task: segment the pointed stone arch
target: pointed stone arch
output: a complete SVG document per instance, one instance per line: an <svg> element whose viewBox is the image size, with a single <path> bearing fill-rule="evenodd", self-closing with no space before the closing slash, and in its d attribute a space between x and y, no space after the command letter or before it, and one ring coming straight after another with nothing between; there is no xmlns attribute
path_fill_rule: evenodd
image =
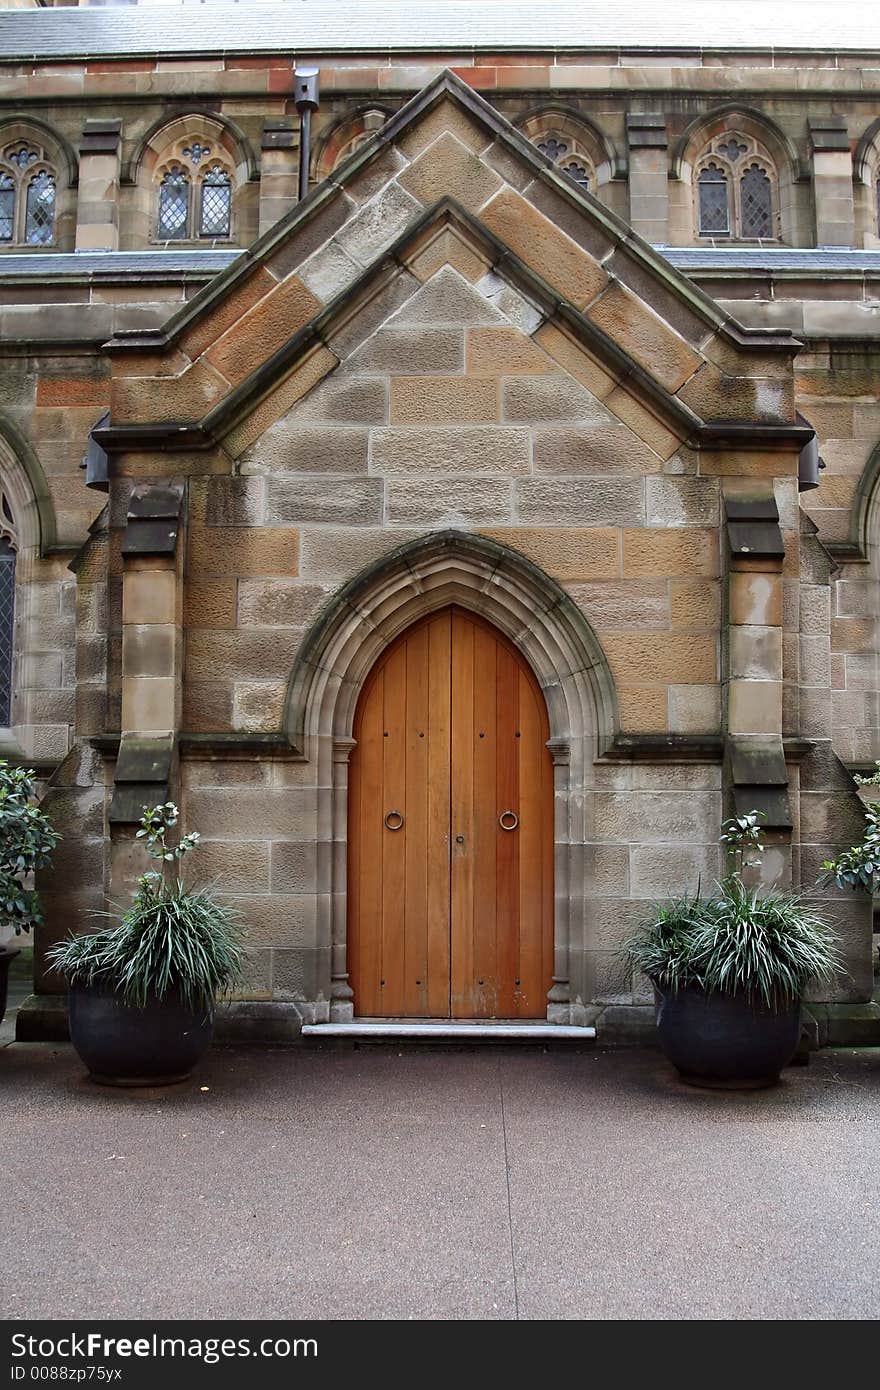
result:
<svg viewBox="0 0 880 1390"><path fill-rule="evenodd" d="M331 1016L340 1020L352 1016L351 993L347 978L347 887L348 761L352 750L355 707L362 685L381 653L398 635L427 613L455 604L482 615L507 636L522 653L537 678L547 706L555 788L555 872L554 972L547 1017L559 1022L578 1021L585 993L576 980L572 988L571 947L573 924L583 917L582 870L595 758L611 744L616 721L614 683L598 639L570 597L536 565L508 547L470 533L446 530L401 546L351 580L331 600L303 642L291 676L285 714L286 736L316 768L318 791L318 822L328 839L322 852L328 869L320 910L329 918L331 946Z"/></svg>

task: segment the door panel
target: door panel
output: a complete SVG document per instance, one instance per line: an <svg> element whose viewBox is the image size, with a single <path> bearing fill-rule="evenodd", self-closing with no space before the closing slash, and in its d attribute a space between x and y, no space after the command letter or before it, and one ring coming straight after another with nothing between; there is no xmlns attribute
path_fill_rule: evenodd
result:
<svg viewBox="0 0 880 1390"><path fill-rule="evenodd" d="M350 779L348 960L358 1016L491 1018L544 1016L552 972L553 844L553 791L546 708L535 679L513 646L487 622L452 608L413 626L383 654L367 681L358 704Z"/></svg>

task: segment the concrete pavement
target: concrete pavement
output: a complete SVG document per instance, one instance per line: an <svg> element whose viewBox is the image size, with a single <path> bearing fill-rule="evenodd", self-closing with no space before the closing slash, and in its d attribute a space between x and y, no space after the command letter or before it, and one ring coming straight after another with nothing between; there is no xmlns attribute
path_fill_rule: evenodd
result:
<svg viewBox="0 0 880 1390"><path fill-rule="evenodd" d="M0 1050L3 1164L10 1196L3 1225L4 1317L24 1317L610 1319L631 1318L875 1318L880 1310L880 1050L822 1052L772 1092L718 1095L682 1087L657 1053L626 1051L459 1050L215 1048L191 1082L161 1091L115 1091L90 1084L69 1046L15 1043Z"/></svg>

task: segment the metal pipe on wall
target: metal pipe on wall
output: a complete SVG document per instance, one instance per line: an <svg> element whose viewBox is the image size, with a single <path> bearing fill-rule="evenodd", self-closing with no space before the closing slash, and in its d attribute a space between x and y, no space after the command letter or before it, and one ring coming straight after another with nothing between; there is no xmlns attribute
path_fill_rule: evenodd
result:
<svg viewBox="0 0 880 1390"><path fill-rule="evenodd" d="M309 176L311 149L311 120L312 112L317 110L319 105L319 68L302 68L295 71L294 76L295 106L301 117L299 162L299 183L298 196L300 202L307 196L309 185Z"/></svg>

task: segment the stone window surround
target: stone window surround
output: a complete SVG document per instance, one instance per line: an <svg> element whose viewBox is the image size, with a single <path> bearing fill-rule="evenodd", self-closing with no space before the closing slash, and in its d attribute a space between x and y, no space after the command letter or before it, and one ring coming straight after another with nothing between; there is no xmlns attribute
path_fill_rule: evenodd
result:
<svg viewBox="0 0 880 1390"><path fill-rule="evenodd" d="M311 161L311 178L313 183L321 182L380 129L394 112L390 109L372 104L346 113L321 135L315 145Z"/></svg>
<svg viewBox="0 0 880 1390"><path fill-rule="evenodd" d="M570 959L570 847L583 843L594 759L610 745L616 723L613 681L600 646L582 614L562 589L531 562L498 544L466 533L441 532L404 546L343 587L303 646L292 674L285 716L286 736L317 769L319 822L325 829L331 878L317 912L331 947L330 1018L338 1022L354 1016L347 967L347 875L348 772L355 708L364 680L383 650L407 627L430 612L455 603L484 617L516 644L538 679L548 710L555 793L554 973L546 1011L550 1022L585 1022L583 998L572 998Z"/></svg>
<svg viewBox="0 0 880 1390"><path fill-rule="evenodd" d="M551 107L543 110L532 111L517 123L522 134L535 146L550 139L561 140L569 147L560 159L568 160L573 158L586 166L589 178L589 191L595 194L599 188L615 176L617 160L607 141L585 121L572 112L568 112L557 107ZM561 167L561 160L553 161Z"/></svg>
<svg viewBox="0 0 880 1390"><path fill-rule="evenodd" d="M33 745L33 731L28 718L26 682L23 678L22 664L30 648L34 619L32 613L33 588L40 559L41 525L38 505L25 470L6 441L0 436L0 492L7 502L15 522L12 528L4 516L0 529L16 552L12 676L11 724L0 728L0 744L10 752L31 754Z"/></svg>
<svg viewBox="0 0 880 1390"><path fill-rule="evenodd" d="M169 242L157 236L158 197L161 180L173 165L182 166L190 178L189 236L173 240L175 248L204 247L215 243L234 244L242 231L239 222L239 195L254 173L251 154L225 122L199 112L174 116L151 132L123 172L122 184L133 183L139 188L139 198L147 201L143 212L148 213L148 226L141 234L147 244L165 246ZM228 237L199 236L200 184L206 172L218 165L230 179L232 190L230 230ZM209 147L211 156L195 159L183 152L197 145Z"/></svg>

